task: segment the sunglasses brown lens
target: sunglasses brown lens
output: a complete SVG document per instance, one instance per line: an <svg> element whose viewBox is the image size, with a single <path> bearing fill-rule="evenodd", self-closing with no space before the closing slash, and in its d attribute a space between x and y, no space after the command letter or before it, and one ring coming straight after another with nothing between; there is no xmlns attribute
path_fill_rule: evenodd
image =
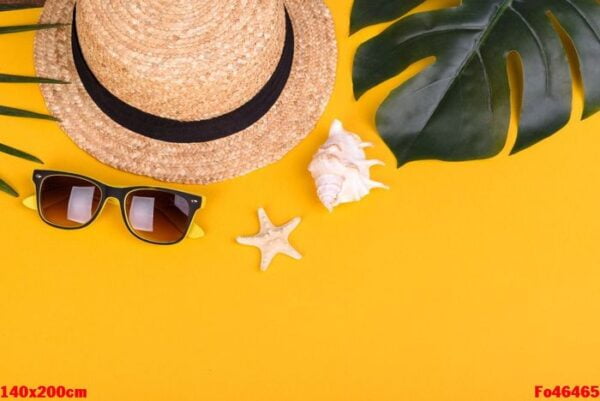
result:
<svg viewBox="0 0 600 401"><path fill-rule="evenodd" d="M84 179L67 176L50 176L43 180L40 191L39 200L40 212L43 218L51 224L64 228L79 228L84 226L90 222L97 214L101 199L101 190L97 185Z"/></svg>
<svg viewBox="0 0 600 401"><path fill-rule="evenodd" d="M155 243L168 244L178 242L186 236L191 220L191 211L190 202L180 195L170 192L158 190L137 190L128 194L125 201L125 209L127 216L127 222L131 230L142 239Z"/></svg>

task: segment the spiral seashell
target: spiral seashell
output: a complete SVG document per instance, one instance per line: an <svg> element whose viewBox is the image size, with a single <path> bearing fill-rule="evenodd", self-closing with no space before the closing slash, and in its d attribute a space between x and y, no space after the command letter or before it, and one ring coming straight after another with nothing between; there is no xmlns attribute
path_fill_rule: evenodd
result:
<svg viewBox="0 0 600 401"><path fill-rule="evenodd" d="M326 208L331 212L338 203L338 197L342 190L343 182L344 182L343 177L338 175L332 174L321 174L316 180L317 191L317 195L320 200Z"/></svg>
<svg viewBox="0 0 600 401"><path fill-rule="evenodd" d="M384 165L380 160L366 160L365 148L373 145L362 141L358 135L346 131L340 121L335 120L332 125L329 138L318 150L309 166L309 170L314 178L317 189L317 194L320 200L329 211L341 204L358 201L370 193L373 188L388 188L385 185L370 179L370 168L376 165Z"/></svg>

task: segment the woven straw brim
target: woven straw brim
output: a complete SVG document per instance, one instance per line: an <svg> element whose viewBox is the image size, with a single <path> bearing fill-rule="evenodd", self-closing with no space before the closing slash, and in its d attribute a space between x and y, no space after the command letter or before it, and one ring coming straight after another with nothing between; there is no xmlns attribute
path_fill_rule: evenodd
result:
<svg viewBox="0 0 600 401"><path fill-rule="evenodd" d="M72 83L68 85L42 85L42 92L51 113L60 119L62 128L77 145L102 162L119 169L169 182L197 184L209 184L242 175L279 160L302 140L313 129L328 103L334 85L337 60L337 49L332 18L328 9L322 0L285 0L285 4L293 22L295 37L294 65L285 89L272 109L259 121L245 130L225 138L209 142L190 144L176 144L154 140L135 133L117 124L103 113L90 98L78 77L71 52L70 27L39 31L36 37L35 56L38 75L62 79ZM41 20L44 23L56 22L71 23L75 0L47 0Z"/></svg>

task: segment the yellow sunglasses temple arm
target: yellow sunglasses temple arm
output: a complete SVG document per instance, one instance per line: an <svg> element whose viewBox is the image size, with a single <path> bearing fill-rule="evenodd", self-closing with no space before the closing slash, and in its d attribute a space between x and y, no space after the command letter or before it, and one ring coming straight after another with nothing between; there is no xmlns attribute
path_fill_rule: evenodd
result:
<svg viewBox="0 0 600 401"><path fill-rule="evenodd" d="M199 239L205 236L205 232L204 231L199 225L192 221L190 229L187 235L188 238L193 239Z"/></svg>
<svg viewBox="0 0 600 401"><path fill-rule="evenodd" d="M192 222L191 226L188 233L187 237L191 239L198 239L204 237L205 233L202 228L198 225L196 223ZM24 199L22 203L27 208L31 210L37 211L37 199L35 194ZM111 198L108 203L119 204Z"/></svg>
<svg viewBox="0 0 600 401"><path fill-rule="evenodd" d="M37 211L37 202L36 195L33 195L26 198L22 201L22 204L29 209L36 211Z"/></svg>

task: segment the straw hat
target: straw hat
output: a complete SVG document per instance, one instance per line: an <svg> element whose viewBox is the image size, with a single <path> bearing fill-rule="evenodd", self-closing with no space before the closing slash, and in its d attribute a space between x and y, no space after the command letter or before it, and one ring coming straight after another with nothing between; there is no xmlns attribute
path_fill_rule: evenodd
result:
<svg viewBox="0 0 600 401"><path fill-rule="evenodd" d="M335 77L337 51L331 15L322 0L46 0L41 23L62 22L70 26L37 32L35 56L38 75L65 79L70 85L42 85L42 91L51 112L60 119L63 129L82 148L101 161L120 169L170 182L191 183L210 183L241 175L280 159L314 128L330 97Z"/></svg>

